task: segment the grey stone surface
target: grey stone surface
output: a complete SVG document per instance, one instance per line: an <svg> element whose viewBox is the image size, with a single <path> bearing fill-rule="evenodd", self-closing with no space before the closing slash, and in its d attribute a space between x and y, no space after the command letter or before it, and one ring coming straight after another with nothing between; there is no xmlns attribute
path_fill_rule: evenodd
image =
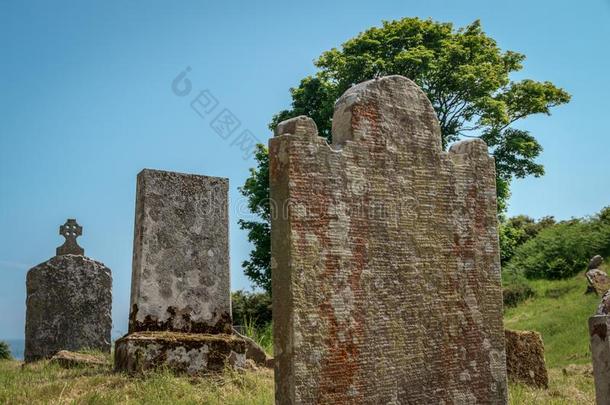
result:
<svg viewBox="0 0 610 405"><path fill-rule="evenodd" d="M84 256L84 249L78 245L77 238L82 235L82 227L77 223L76 219L68 219L64 225L60 226L59 231L60 235L64 236L65 240L64 244L56 249L56 255L62 255L71 254Z"/></svg>
<svg viewBox="0 0 610 405"><path fill-rule="evenodd" d="M111 366L110 362L106 359L100 356L89 354L68 351L66 350L61 350L51 357L50 362L59 364L62 368L88 367L105 366Z"/></svg>
<svg viewBox="0 0 610 405"><path fill-rule="evenodd" d="M588 268L589 270L594 269L598 269L601 265L603 262L603 257L599 255L597 255L590 259Z"/></svg>
<svg viewBox="0 0 610 405"><path fill-rule="evenodd" d="M246 336L241 334L234 329L232 333L245 341L246 347L246 358L253 361L257 366L268 367L272 362L272 357L268 356L264 349L259 345L252 339Z"/></svg>
<svg viewBox="0 0 610 405"><path fill-rule="evenodd" d="M145 169L138 175L136 211L129 332L170 330L184 332L231 333L230 283L228 229L228 179Z"/></svg>
<svg viewBox="0 0 610 405"><path fill-rule="evenodd" d="M193 375L223 371L226 366L241 368L246 366L246 348L244 340L234 335L172 332L136 332L123 337L116 342L115 357L115 370L133 373L138 373L160 367L167 367L175 372Z"/></svg>
<svg viewBox="0 0 610 405"><path fill-rule="evenodd" d="M483 403L502 404L507 403L507 382L500 274L494 163L483 140L459 142L447 152L442 151L439 123L428 99L414 83L404 77L392 76L355 85L336 102L333 120L333 140L331 145L317 135L312 121L303 116L281 124L269 146L272 210L272 266L276 403L281 404L451 404Z"/></svg>
<svg viewBox="0 0 610 405"><path fill-rule="evenodd" d="M592 357L596 396L596 401L598 405L610 405L610 338L609 334L610 330L610 317L607 315L595 315L589 319L590 344Z"/></svg>
<svg viewBox="0 0 610 405"><path fill-rule="evenodd" d="M596 312L596 315L610 315L610 291L606 291L601 300Z"/></svg>
<svg viewBox="0 0 610 405"><path fill-rule="evenodd" d="M599 295L604 295L610 288L610 277L603 271L597 268L588 270L585 274L588 282L588 291L592 291Z"/></svg>
<svg viewBox="0 0 610 405"><path fill-rule="evenodd" d="M145 169L138 176L129 334L118 340L115 346L115 366L117 370L133 373L160 367L166 367L176 372L198 374L222 370L225 366L244 367L246 358L246 342L232 333L230 294L229 248L228 237L228 179Z"/></svg>
<svg viewBox="0 0 610 405"><path fill-rule="evenodd" d="M112 319L111 318L112 294L112 280L111 271L104 264L83 256L73 255L61 255L53 258L31 269L27 275L27 289L25 341L25 361L28 362L50 357L60 350L78 351L87 348L110 352Z"/></svg>

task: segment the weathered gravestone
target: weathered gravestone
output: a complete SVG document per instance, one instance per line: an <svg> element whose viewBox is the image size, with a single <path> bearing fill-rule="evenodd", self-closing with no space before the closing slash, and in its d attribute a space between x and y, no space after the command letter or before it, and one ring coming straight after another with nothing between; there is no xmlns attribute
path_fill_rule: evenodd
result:
<svg viewBox="0 0 610 405"><path fill-rule="evenodd" d="M509 380L539 388L548 388L548 375L545 362L544 353L544 346L541 334L534 331L525 331L505 330L506 343L507 375Z"/></svg>
<svg viewBox="0 0 610 405"><path fill-rule="evenodd" d="M598 295L603 296L610 288L610 277L608 277L607 273L600 269L600 267L603 262L603 256L597 255L590 260L587 272L585 273L588 283L587 293L594 292Z"/></svg>
<svg viewBox="0 0 610 405"><path fill-rule="evenodd" d="M58 255L28 271L26 283L27 287L25 341L24 361L29 362L50 357L61 350L77 351L84 349L95 349L110 353L111 341L111 329L112 281L111 270L102 263L84 256L84 250L76 243L76 238L82 234L82 227L73 219L69 219L60 229L60 234L66 238L65 243L56 250Z"/></svg>
<svg viewBox="0 0 610 405"><path fill-rule="evenodd" d="M134 372L162 366L192 374L222 369L227 362L240 366L245 362L245 342L232 334L230 291L227 194L228 183L227 179L144 169L138 176L131 296L131 309L129 319L129 334L116 342L115 367L119 370Z"/></svg>
<svg viewBox="0 0 610 405"><path fill-rule="evenodd" d="M591 351L596 395L596 401L598 405L610 405L610 291L607 291L603 297L595 315L589 318L588 322L590 338L590 347Z"/></svg>
<svg viewBox="0 0 610 405"><path fill-rule="evenodd" d="M272 208L272 263L276 404L429 404L504 403L508 400L500 276L494 164L483 141L472 140L455 144L447 153L442 151L439 125L434 110L424 93L412 81L400 76L391 76L358 84L347 91L335 105L332 146L318 135L314 121L303 116L280 123L270 145L270 185Z"/></svg>

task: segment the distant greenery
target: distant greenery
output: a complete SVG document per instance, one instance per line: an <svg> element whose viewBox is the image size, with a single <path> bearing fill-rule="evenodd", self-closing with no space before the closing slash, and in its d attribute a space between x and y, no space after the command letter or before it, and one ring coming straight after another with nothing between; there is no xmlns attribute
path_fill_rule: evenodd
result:
<svg viewBox="0 0 610 405"><path fill-rule="evenodd" d="M520 274L512 272L502 272L503 302L506 308L517 306L520 303L535 295L535 291L529 284L526 278Z"/></svg>
<svg viewBox="0 0 610 405"><path fill-rule="evenodd" d="M507 263L514 255L517 248L536 236L541 230L546 228L555 224L556 222L552 216L544 217L538 221L530 217L523 215L519 215L510 218L504 221L500 224L499 235L500 240L501 260L503 265Z"/></svg>
<svg viewBox="0 0 610 405"><path fill-rule="evenodd" d="M12 355L11 352L10 347L7 342L1 341L0 342L0 360L8 360L12 359Z"/></svg>
<svg viewBox="0 0 610 405"><path fill-rule="evenodd" d="M266 324L267 325L257 327L251 322L247 322L243 325L244 327L244 334L249 337L253 340L262 348L263 348L268 355L273 356L273 325L271 322Z"/></svg>
<svg viewBox="0 0 610 405"><path fill-rule="evenodd" d="M232 293L232 304L233 322L235 325L246 326L259 329L263 329L272 322L271 298L266 292L248 292L241 290Z"/></svg>
<svg viewBox="0 0 610 405"><path fill-rule="evenodd" d="M530 279L561 279L570 277L585 269L590 258L596 254L607 255L610 251L610 207L606 207L598 214L590 218L576 219L546 224L539 229L535 236L515 248L505 268L504 272L521 274Z"/></svg>
<svg viewBox="0 0 610 405"><path fill-rule="evenodd" d="M583 272L569 278L561 280L532 280L528 281L529 286L535 291L535 296L513 308L506 308L504 322L506 328L520 330L532 330L541 332L545 347L545 356L548 367L564 367L570 364L590 364L589 336L588 332L587 319L594 313L599 302L599 298L594 294L584 294L587 284Z"/></svg>

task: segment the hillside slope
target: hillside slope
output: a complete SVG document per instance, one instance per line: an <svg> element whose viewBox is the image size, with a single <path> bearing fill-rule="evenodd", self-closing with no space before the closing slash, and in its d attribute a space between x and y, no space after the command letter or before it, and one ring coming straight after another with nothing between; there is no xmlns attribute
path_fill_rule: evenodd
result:
<svg viewBox="0 0 610 405"><path fill-rule="evenodd" d="M595 294L584 294L587 282L583 272L569 279L552 281L546 280L537 280L528 282L536 292L535 296L513 308L508 308L505 312L504 324L507 329L539 331L542 335L545 348L545 358L549 372L550 386L548 390L538 390L511 383L511 404L533 404L537 403L554 404L579 404L594 403L594 388L591 370L591 357L589 348L588 319L595 311L600 300Z"/></svg>
<svg viewBox="0 0 610 405"><path fill-rule="evenodd" d="M539 280L529 282L536 292L536 296L527 300L514 308L508 308L505 313L505 327L509 329L526 330L535 330L542 334L545 347L547 367L560 367L572 364L590 364L589 340L587 320L595 311L599 302L600 298L594 294L584 294L587 284L583 272L569 279L553 281Z"/></svg>

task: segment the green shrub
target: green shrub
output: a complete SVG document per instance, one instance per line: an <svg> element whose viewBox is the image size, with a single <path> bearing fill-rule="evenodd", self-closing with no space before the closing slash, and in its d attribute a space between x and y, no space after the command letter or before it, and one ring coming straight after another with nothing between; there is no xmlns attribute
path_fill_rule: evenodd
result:
<svg viewBox="0 0 610 405"><path fill-rule="evenodd" d="M610 251L610 210L606 208L596 216L589 218L564 221L551 225L539 231L535 236L515 249L514 254L505 267L507 271L514 273L521 273L531 279L563 279L572 276L585 269L590 258L596 254L607 255Z"/></svg>
<svg viewBox="0 0 610 405"><path fill-rule="evenodd" d="M236 325L246 326L247 325L258 328L263 328L271 322L272 318L271 301L271 297L267 294L263 292L248 292L240 290L232 293L232 303L233 323Z"/></svg>
<svg viewBox="0 0 610 405"><path fill-rule="evenodd" d="M499 233L501 257L501 261L504 266L513 256L517 248L536 236L542 230L555 224L555 219L551 216L544 217L537 221L530 217L523 215L519 215L510 218L500 224Z"/></svg>
<svg viewBox="0 0 610 405"><path fill-rule="evenodd" d="M0 341L0 360L11 360L12 356L10 348L8 344L9 343L3 342L5 341Z"/></svg>
<svg viewBox="0 0 610 405"><path fill-rule="evenodd" d="M535 290L529 285L524 277L518 274L506 272L503 275L502 286L503 284L503 302L505 307L514 307L531 297L535 296Z"/></svg>

